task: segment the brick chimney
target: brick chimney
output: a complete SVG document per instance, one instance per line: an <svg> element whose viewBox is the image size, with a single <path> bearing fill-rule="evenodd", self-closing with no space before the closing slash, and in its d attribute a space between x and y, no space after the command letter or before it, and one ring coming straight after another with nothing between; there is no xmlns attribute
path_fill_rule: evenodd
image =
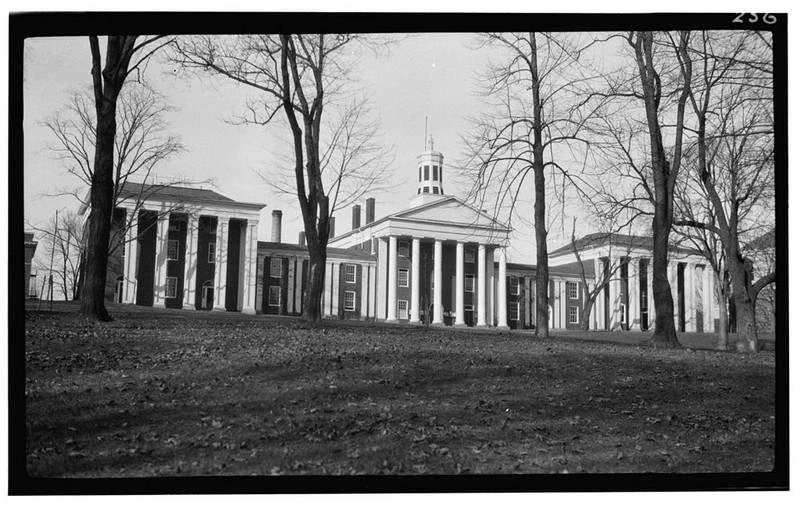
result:
<svg viewBox="0 0 800 505"><path fill-rule="evenodd" d="M369 224L375 220L375 198L368 198L366 201L366 219L365 224Z"/></svg>
<svg viewBox="0 0 800 505"><path fill-rule="evenodd" d="M352 215L352 229L355 230L361 227L361 206L357 204L353 206Z"/></svg>
<svg viewBox="0 0 800 505"><path fill-rule="evenodd" d="M282 211L278 210L272 210L272 218L271 241L279 244L281 241L281 231Z"/></svg>

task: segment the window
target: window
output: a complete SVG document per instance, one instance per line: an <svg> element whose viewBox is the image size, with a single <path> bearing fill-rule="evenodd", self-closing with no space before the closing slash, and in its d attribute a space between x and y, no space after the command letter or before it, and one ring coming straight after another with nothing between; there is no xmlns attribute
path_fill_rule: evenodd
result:
<svg viewBox="0 0 800 505"><path fill-rule="evenodd" d="M410 256L409 242L407 241L399 241L398 244L398 255L406 257Z"/></svg>
<svg viewBox="0 0 800 505"><path fill-rule="evenodd" d="M578 297L578 283L576 282L569 282L568 284L569 294L569 298L574 300L579 298Z"/></svg>
<svg viewBox="0 0 800 505"><path fill-rule="evenodd" d="M355 311L355 307L356 291L345 291L344 296L344 307L345 311Z"/></svg>
<svg viewBox="0 0 800 505"><path fill-rule="evenodd" d="M409 319L408 310L408 300L398 300L397 307L397 312L398 318L403 319Z"/></svg>
<svg viewBox="0 0 800 505"><path fill-rule="evenodd" d="M578 307L576 306L570 306L569 309L569 323L572 324L577 324L579 323L578 316Z"/></svg>
<svg viewBox="0 0 800 505"><path fill-rule="evenodd" d="M400 268L402 269L398 269L397 280L398 287L409 287L408 274L409 273L408 269L404 269Z"/></svg>
<svg viewBox="0 0 800 505"><path fill-rule="evenodd" d="M474 249L470 247L466 247L465 250L465 262L468 263L475 263L475 251Z"/></svg>
<svg viewBox="0 0 800 505"><path fill-rule="evenodd" d="M282 258L270 258L270 278L282 278Z"/></svg>
<svg viewBox="0 0 800 505"><path fill-rule="evenodd" d="M167 255L167 260L178 260L179 248L179 240L168 240Z"/></svg>
<svg viewBox="0 0 800 505"><path fill-rule="evenodd" d="M281 298L281 290L280 286L269 286L269 296L268 300L269 306L280 306Z"/></svg>
<svg viewBox="0 0 800 505"><path fill-rule="evenodd" d="M429 180L429 169L430 167L426 165L425 167L424 165L424 180L427 181Z"/></svg>
<svg viewBox="0 0 800 505"><path fill-rule="evenodd" d="M430 192L430 188L426 186L426 187L421 188L423 189L423 193L428 193Z"/></svg>
<svg viewBox="0 0 800 505"><path fill-rule="evenodd" d="M475 291L475 276L472 274L466 274L465 277L465 292L469 292L471 293Z"/></svg>
<svg viewBox="0 0 800 505"><path fill-rule="evenodd" d="M431 189L433 190L433 194L439 194L439 188L435 186Z"/></svg>
<svg viewBox="0 0 800 505"><path fill-rule="evenodd" d="M208 244L208 248L207 261L209 263L213 263L215 262L216 250L216 243L212 242Z"/></svg>
<svg viewBox="0 0 800 505"><path fill-rule="evenodd" d="M509 316L510 320L514 321L518 321L519 319L519 304L518 302L514 302L509 304Z"/></svg>
<svg viewBox="0 0 800 505"><path fill-rule="evenodd" d="M180 222L171 220L169 223L168 227L168 231L179 231L180 229Z"/></svg>
<svg viewBox="0 0 800 505"><path fill-rule="evenodd" d="M166 295L165 293L166 298L170 298L174 299L177 295L177 277L169 277L169 275L166 279Z"/></svg>
<svg viewBox="0 0 800 505"><path fill-rule="evenodd" d="M431 167L433 168L433 179L434 181L438 181L438 166L433 165L435 166Z"/></svg>
<svg viewBox="0 0 800 505"><path fill-rule="evenodd" d="M465 305L464 308L465 311L469 312L473 312L474 310L474 305Z"/></svg>
<svg viewBox="0 0 800 505"><path fill-rule="evenodd" d="M513 277L509 277L509 282L510 294L513 295L517 296L520 294L519 283L519 278L515 277L511 276Z"/></svg>
<svg viewBox="0 0 800 505"><path fill-rule="evenodd" d="M356 283L356 265L346 264L345 267L345 283Z"/></svg>

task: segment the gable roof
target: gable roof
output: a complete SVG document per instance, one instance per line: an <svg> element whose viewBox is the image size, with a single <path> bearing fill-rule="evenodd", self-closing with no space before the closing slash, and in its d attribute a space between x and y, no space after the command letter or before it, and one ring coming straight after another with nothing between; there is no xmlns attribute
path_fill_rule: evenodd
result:
<svg viewBox="0 0 800 505"><path fill-rule="evenodd" d="M575 241L576 246L579 251L605 246L615 246L633 249L652 249L652 237L613 233L598 232L587 235L580 238ZM563 246L549 253L548 257L554 257L563 255L567 253L572 253L573 248L572 243L568 243ZM700 252L694 249L685 248L671 245L668 250L675 252L689 254L699 254Z"/></svg>
<svg viewBox="0 0 800 505"><path fill-rule="evenodd" d="M147 197L156 196L160 198L175 199L193 201L191 200L214 201L226 203L234 202L234 200L212 190L174 185L146 184L131 182L126 182L120 190L120 196L137 196L141 195Z"/></svg>
<svg viewBox="0 0 800 505"><path fill-rule="evenodd" d="M307 246L298 244L273 242L262 241L258 241L257 248L259 251L266 250L289 253L308 256L308 250ZM342 248L328 247L327 252L328 256L332 256L365 260L377 258L367 251L361 251L354 249L346 249Z"/></svg>

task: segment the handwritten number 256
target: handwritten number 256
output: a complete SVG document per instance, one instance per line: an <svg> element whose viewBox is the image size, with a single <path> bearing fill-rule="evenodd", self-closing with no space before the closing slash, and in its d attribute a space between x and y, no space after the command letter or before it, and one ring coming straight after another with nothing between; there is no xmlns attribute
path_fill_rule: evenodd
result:
<svg viewBox="0 0 800 505"><path fill-rule="evenodd" d="M767 24L775 24L777 20L773 14L765 13L762 18L762 21ZM759 15L754 13L750 13L746 21L750 23L755 23L759 21ZM733 23L744 23L745 21L743 18L749 14L747 13L741 13L733 19Z"/></svg>

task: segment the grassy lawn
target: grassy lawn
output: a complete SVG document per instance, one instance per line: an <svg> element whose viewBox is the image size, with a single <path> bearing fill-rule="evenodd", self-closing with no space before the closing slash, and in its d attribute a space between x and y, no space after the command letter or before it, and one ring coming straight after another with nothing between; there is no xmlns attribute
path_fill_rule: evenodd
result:
<svg viewBox="0 0 800 505"><path fill-rule="evenodd" d="M753 356L698 349L709 337L683 336L696 350L658 350L636 344L647 336L628 335L629 344L599 340L626 339L619 334L556 335L546 341L521 332L465 331L332 322L313 329L294 319L111 306L114 323L88 326L69 312L27 312L25 321L26 373L27 468L32 477L107 477L209 475L296 475L630 472L769 472L774 464L775 355L770 351Z"/></svg>

